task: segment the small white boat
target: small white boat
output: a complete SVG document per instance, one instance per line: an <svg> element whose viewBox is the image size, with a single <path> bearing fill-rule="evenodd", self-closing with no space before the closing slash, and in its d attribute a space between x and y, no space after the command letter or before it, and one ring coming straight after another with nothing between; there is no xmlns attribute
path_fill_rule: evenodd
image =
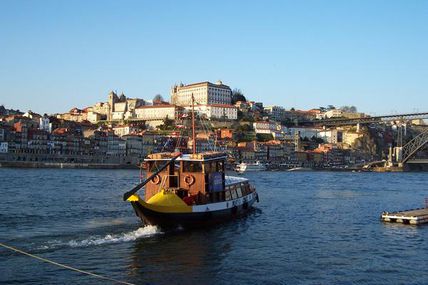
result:
<svg viewBox="0 0 428 285"><path fill-rule="evenodd" d="M291 172L296 171L312 171L312 169L311 168L301 167L293 167L295 168L291 168L285 171Z"/></svg>
<svg viewBox="0 0 428 285"><path fill-rule="evenodd" d="M247 163L241 162L240 164L236 165L235 169L238 173L242 173L246 171L262 171L266 170L266 165L257 161L254 163Z"/></svg>

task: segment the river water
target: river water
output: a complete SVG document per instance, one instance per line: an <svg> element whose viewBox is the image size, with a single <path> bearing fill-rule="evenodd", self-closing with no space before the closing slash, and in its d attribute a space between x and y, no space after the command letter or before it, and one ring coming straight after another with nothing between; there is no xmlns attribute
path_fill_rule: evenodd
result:
<svg viewBox="0 0 428 285"><path fill-rule="evenodd" d="M384 224L379 219L381 212L422 207L428 194L428 173L349 173L323 172L255 172L245 174L257 188L261 200L247 217L211 228L188 231L180 229L167 232L152 226L143 226L134 214L132 207L122 200L122 194L138 182L138 171L128 170L4 169L0 169L0 242L16 247L42 257L105 276L137 284L428 284L428 226L407 226L399 224ZM67 270L0 248L0 284L110 284L110 282Z"/></svg>

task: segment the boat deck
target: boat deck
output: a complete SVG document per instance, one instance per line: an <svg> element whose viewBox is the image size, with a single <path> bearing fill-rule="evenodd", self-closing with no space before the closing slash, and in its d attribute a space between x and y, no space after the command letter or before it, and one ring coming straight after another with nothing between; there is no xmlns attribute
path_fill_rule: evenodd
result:
<svg viewBox="0 0 428 285"><path fill-rule="evenodd" d="M403 211L388 213L390 212L383 212L381 216L382 221L386 222L397 223L409 224L413 225L417 225L421 224L428 223L428 208L418 208L420 209L415 209Z"/></svg>

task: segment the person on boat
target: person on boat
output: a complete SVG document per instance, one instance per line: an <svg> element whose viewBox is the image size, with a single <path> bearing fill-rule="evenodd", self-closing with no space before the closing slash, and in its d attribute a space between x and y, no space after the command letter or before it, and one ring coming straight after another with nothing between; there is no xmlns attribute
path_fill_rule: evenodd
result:
<svg viewBox="0 0 428 285"><path fill-rule="evenodd" d="M183 198L183 200L186 204L190 206L195 204L195 197L188 192L188 195Z"/></svg>

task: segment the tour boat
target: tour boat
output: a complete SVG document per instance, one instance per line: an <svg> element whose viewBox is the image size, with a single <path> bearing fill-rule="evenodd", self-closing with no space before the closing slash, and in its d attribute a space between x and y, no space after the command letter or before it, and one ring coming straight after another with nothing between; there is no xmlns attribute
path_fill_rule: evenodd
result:
<svg viewBox="0 0 428 285"><path fill-rule="evenodd" d="M131 203L137 215L147 224L165 226L197 226L221 222L228 219L244 215L258 199L258 194L247 178L229 176L225 175L225 163L227 158L226 154L215 152L206 152L208 153L190 154L160 153L149 155L145 161L147 165L147 175L150 181L146 184L144 198L135 193L123 198Z"/></svg>
<svg viewBox="0 0 428 285"><path fill-rule="evenodd" d="M145 160L147 179L125 194L123 198L131 203L137 215L144 223L164 227L193 227L222 222L226 220L245 215L259 199L256 190L246 178L227 176L225 170L227 155L221 152L214 152L196 153L196 144L193 143L193 152L189 154L163 152L149 155ZM195 143L195 130L194 113L192 109L192 119L193 139ZM145 186L144 197L138 196L137 191Z"/></svg>
<svg viewBox="0 0 428 285"><path fill-rule="evenodd" d="M235 169L238 173L242 173L246 171L262 171L266 170L266 165L257 161L254 163L247 163L241 162L241 163L236 165Z"/></svg>

